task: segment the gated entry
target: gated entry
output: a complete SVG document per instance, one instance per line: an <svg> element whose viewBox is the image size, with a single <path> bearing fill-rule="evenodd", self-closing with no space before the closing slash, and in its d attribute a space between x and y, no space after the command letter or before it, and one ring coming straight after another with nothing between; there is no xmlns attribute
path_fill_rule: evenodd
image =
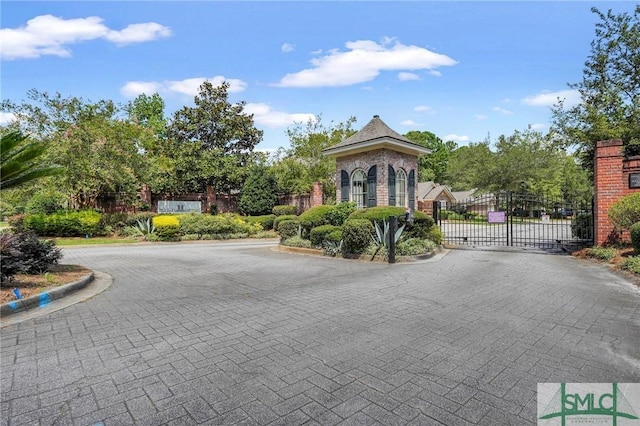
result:
<svg viewBox="0 0 640 426"><path fill-rule="evenodd" d="M494 194L487 194L453 203L434 202L434 218L441 228L446 243L454 245L495 246L526 246L550 249L560 249L571 250L593 245L593 201L583 202L574 201L570 202L526 193L503 192Z"/></svg>

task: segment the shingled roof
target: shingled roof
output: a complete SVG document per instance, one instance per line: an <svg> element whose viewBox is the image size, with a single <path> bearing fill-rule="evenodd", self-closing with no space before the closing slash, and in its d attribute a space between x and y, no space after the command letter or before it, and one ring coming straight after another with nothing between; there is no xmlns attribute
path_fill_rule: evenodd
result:
<svg viewBox="0 0 640 426"><path fill-rule="evenodd" d="M326 155L338 156L380 148L389 148L416 155L431 153L431 150L415 143L393 130L382 121L378 115L374 115L373 119L368 123L358 132L337 144L324 150L323 153Z"/></svg>

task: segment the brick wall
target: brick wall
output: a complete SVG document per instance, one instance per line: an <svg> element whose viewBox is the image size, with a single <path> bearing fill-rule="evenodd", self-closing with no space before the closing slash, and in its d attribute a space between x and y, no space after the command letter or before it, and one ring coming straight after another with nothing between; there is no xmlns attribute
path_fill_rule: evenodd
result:
<svg viewBox="0 0 640 426"><path fill-rule="evenodd" d="M629 188L629 174L634 173L640 173L640 157L625 158L623 152L623 142L619 140L597 141L596 148L594 166L595 208L594 212L595 226L595 236L594 241L595 245L605 245L614 243L621 240L629 239L628 232L622 233L615 230L608 218L608 213L612 204L622 197L640 191L640 188Z"/></svg>
<svg viewBox="0 0 640 426"><path fill-rule="evenodd" d="M344 170L351 176L356 169L360 168L367 172L371 166L377 165L376 196L377 206L388 206L388 165L391 164L395 171L402 167L408 175L411 170L415 170L416 179L415 192L414 197L417 205L417 157L386 149L378 149L372 151L340 157L336 159L337 168L336 183L337 181L336 196L338 203L341 199L340 186L341 170ZM409 194L407 194L407 201L409 198Z"/></svg>

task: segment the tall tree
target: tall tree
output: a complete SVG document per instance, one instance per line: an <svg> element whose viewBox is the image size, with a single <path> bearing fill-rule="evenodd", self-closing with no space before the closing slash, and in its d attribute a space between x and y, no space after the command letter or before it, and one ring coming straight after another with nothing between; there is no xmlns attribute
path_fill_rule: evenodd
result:
<svg viewBox="0 0 640 426"><path fill-rule="evenodd" d="M323 187L326 196L335 196L335 159L323 155L323 150L336 144L355 133L351 126L356 122L355 117L350 117L344 122L336 123L332 122L328 125L323 124L321 115L317 115L314 119L310 119L305 123L298 123L286 130L290 141L290 148L284 151L281 157L273 166L274 175L282 191L289 193L309 192L314 182L320 182Z"/></svg>
<svg viewBox="0 0 640 426"><path fill-rule="evenodd" d="M228 100L228 92L229 84L225 82L219 86L215 86L206 80L199 88L199 94L194 97L195 106L191 107L186 106L175 112L173 119L168 128L168 137L182 146L179 151L193 157L178 159L185 167L176 166L176 173L182 174L181 180L189 185L183 189L202 192L208 184L214 186L218 192L227 192L240 189L247 175L247 170L253 159L253 149L261 141L263 132L254 127L253 115L244 112L244 101L232 105ZM193 163L196 159L195 169L190 169Z"/></svg>
<svg viewBox="0 0 640 426"><path fill-rule="evenodd" d="M576 146L582 162L587 168L592 168L595 145L598 140L622 139L628 154L640 154L640 4L636 6L633 14L614 14L610 9L606 14L595 8L591 9L600 19L595 28L595 38L591 43L591 52L586 61L581 82L568 85L580 93L581 103L567 109L562 101L553 107L554 127L565 139L565 143Z"/></svg>
<svg viewBox="0 0 640 426"><path fill-rule="evenodd" d="M456 143L452 141L443 142L439 137L432 133L427 131L411 131L403 135L409 139L425 147L431 149L431 154L422 156L419 159L418 177L420 182L432 181L439 182L443 182L449 159L451 154L457 147Z"/></svg>

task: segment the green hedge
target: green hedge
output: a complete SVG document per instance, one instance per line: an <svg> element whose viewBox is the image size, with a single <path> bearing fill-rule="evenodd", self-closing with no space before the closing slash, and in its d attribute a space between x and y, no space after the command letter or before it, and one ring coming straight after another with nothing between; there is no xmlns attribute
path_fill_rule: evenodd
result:
<svg viewBox="0 0 640 426"><path fill-rule="evenodd" d="M352 254L362 254L372 242L372 235L374 231L374 227L369 219L349 219L344 223L342 232L343 242L343 249L345 253Z"/></svg>
<svg viewBox="0 0 640 426"><path fill-rule="evenodd" d="M277 216L274 214L268 214L270 215L250 216L245 218L248 223L253 224L259 224L262 228L262 230L272 230L274 227L274 220Z"/></svg>
<svg viewBox="0 0 640 426"><path fill-rule="evenodd" d="M299 219L305 235L308 235L312 228L320 226L329 224L329 214L331 213L335 206L329 205L320 205L311 208L302 213L299 217Z"/></svg>
<svg viewBox="0 0 640 426"><path fill-rule="evenodd" d="M310 240L313 245L318 247L322 247L324 241L327 241L327 236L333 232L337 231L341 231L341 228L333 225L323 225L311 229L309 236L310 236Z"/></svg>
<svg viewBox="0 0 640 426"><path fill-rule="evenodd" d="M296 206L286 205L277 205L279 206L274 206L272 209L272 213L277 216L293 215L297 215L298 211L297 207Z"/></svg>
<svg viewBox="0 0 640 426"><path fill-rule="evenodd" d="M399 216L399 223L404 223L404 216L407 210L403 207L387 206L382 206L380 207L374 207L356 210L349 215L349 220L356 219L366 219L373 223L373 222L377 221L381 221L384 219L388 219L389 216Z"/></svg>
<svg viewBox="0 0 640 426"><path fill-rule="evenodd" d="M257 222L249 222L237 215L233 214L223 214L215 215L191 213L176 216L179 222L180 232L183 235L197 235L202 239L204 235L216 235L247 234L252 235L260 231L263 227Z"/></svg>
<svg viewBox="0 0 640 426"><path fill-rule="evenodd" d="M638 223L633 224L630 229L630 236L632 245L636 254L640 254L640 222L636 222Z"/></svg>
<svg viewBox="0 0 640 426"><path fill-rule="evenodd" d="M356 202L344 202L333 206L332 207L331 211L327 213L328 223L335 226L342 226L349 217L356 209Z"/></svg>
<svg viewBox="0 0 640 426"><path fill-rule="evenodd" d="M273 225L273 229L277 231L278 231L279 223L285 220L296 220L300 221L296 215L280 215L282 216L277 216L274 218Z"/></svg>
<svg viewBox="0 0 640 426"><path fill-rule="evenodd" d="M290 219L288 220L284 220L279 222L277 230L281 238L281 240L285 240L298 235L300 227L300 221L297 219Z"/></svg>
<svg viewBox="0 0 640 426"><path fill-rule="evenodd" d="M26 231L32 232L40 236L55 236L59 237L88 236L99 235L101 232L101 214L93 210L86 210L82 211L77 211L61 212L48 215L43 214L25 215L23 222L23 226Z"/></svg>
<svg viewBox="0 0 640 426"><path fill-rule="evenodd" d="M410 238L429 239L430 234L430 230L434 227L435 223L434 219L432 217L428 216L421 212L415 212L414 214L413 221L407 224L405 231L404 231L406 238Z"/></svg>

